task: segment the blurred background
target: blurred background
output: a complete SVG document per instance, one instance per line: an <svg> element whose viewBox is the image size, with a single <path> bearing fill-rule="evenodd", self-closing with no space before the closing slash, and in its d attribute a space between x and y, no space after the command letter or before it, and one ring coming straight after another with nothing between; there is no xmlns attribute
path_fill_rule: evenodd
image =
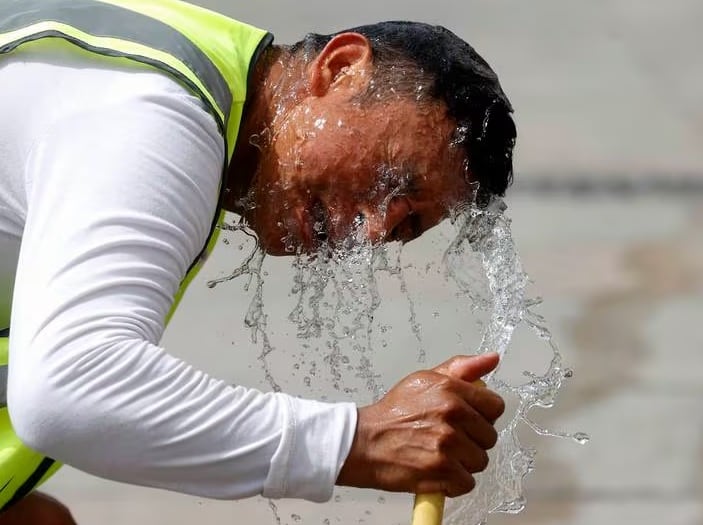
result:
<svg viewBox="0 0 703 525"><path fill-rule="evenodd" d="M497 72L515 108L519 134L515 165L516 181L507 198L514 236L526 270L535 282L530 292L544 297L542 312L575 376L562 390L557 407L534 416L549 429L589 432L592 441L584 447L565 440L527 437L538 451L536 471L527 478L528 508L518 516L491 516L489 524L510 525L594 524L703 525L703 159L703 63L700 58L703 5L699 0L659 2L617 0L574 3L555 0L447 0L419 1L263 0L195 1L270 31L279 43L292 43L309 31L328 32L385 19L409 19L442 24L470 42ZM238 283L209 290L204 283L234 267L236 248L221 245L189 292L166 336L166 348L224 379L265 388L255 347L241 324L250 298ZM106 482L66 468L47 488L68 503L81 525L104 524L278 523L268 501L216 502ZM409 497L345 493L326 505L279 502L278 524L339 523L396 524L408 523ZM390 336L379 366L382 370L410 370L419 366L405 351L406 342ZM530 351L539 342L515 340L520 364L533 361ZM452 356L451 340L427 359Z"/></svg>

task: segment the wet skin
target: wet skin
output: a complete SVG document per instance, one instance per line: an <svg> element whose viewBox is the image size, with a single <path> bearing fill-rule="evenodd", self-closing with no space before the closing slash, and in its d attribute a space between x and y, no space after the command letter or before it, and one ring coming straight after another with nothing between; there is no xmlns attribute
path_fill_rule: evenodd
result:
<svg viewBox="0 0 703 525"><path fill-rule="evenodd" d="M471 194L464 150L452 144L457 129L442 103L399 94L368 101L364 96L374 80L372 48L362 34L347 33L334 37L312 61L306 61L278 49L264 67L258 68L236 150L226 206L244 216L257 234L264 249L274 255L315 251L322 242L343 249L351 234L360 233L375 243L392 240L409 241L443 220L457 204L464 203ZM505 408L502 398L488 389L471 384L498 366L497 354L475 357L459 356L431 370L418 371L399 382L381 401L359 409L355 439L337 480L339 485L405 492L439 492L456 497L474 489L473 474L487 468L489 450L498 440L494 424Z"/></svg>
<svg viewBox="0 0 703 525"><path fill-rule="evenodd" d="M389 96L377 101L363 100L373 78L373 58L369 42L362 35L347 33L335 37L311 63L295 59L281 49L273 49L256 69L232 164L234 170L225 189L225 208L243 215L256 232L264 249L273 256L315 251L324 241L337 248L357 229L372 242L410 241L446 218L452 209L471 195L464 151L451 144L457 128L441 103L404 96ZM486 451L494 446L498 437L493 424L504 412L504 402L495 392L471 384L498 366L497 354L478 356L458 356L430 370L418 371L402 380L379 402L359 409L354 441L336 482L341 485L410 493L439 492L455 497L471 491L475 485L473 474L484 470L489 462ZM33 493L0 517L0 525L76 525L66 507L45 495Z"/></svg>
<svg viewBox="0 0 703 525"><path fill-rule="evenodd" d="M300 78L290 81L291 72L278 62L271 67L241 132L233 165L237 171L232 174L232 194L240 197L246 194L252 207L231 203L230 208L243 214L257 234L266 252L275 255L284 255L299 250L313 252L324 240L337 247L359 226L373 243L388 240L409 241L446 218L450 210L469 196L464 152L451 144L456 127L442 103L432 100L419 101L409 95L391 95L378 101L363 98L373 80L373 59L368 42L361 35L347 34L335 38L312 63L290 68ZM276 89L277 84L286 83L285 95ZM243 179L251 182L245 189L236 185ZM240 166L247 166L252 173L241 175ZM253 147L250 138L256 136L257 147Z"/></svg>

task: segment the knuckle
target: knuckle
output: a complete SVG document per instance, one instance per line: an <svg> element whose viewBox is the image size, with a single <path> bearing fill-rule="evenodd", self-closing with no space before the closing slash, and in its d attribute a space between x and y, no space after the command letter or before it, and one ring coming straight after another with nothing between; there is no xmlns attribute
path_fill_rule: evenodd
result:
<svg viewBox="0 0 703 525"><path fill-rule="evenodd" d="M503 415L505 411L506 407L505 402L503 398L497 395L495 397L494 409L494 413L495 415L494 419L496 419Z"/></svg>
<svg viewBox="0 0 703 525"><path fill-rule="evenodd" d="M459 365L463 364L466 360L466 356L458 355L454 355L456 356L451 357L447 363L448 364L450 369L454 368Z"/></svg>
<svg viewBox="0 0 703 525"><path fill-rule="evenodd" d="M483 450L481 450L479 456L477 460L477 472L480 472L485 471L489 464L489 456L487 452Z"/></svg>
<svg viewBox="0 0 703 525"><path fill-rule="evenodd" d="M447 485L444 491L447 497L452 498L456 498L461 496L467 493L463 489L460 484L447 484Z"/></svg>
<svg viewBox="0 0 703 525"><path fill-rule="evenodd" d="M453 420L460 417L463 417L465 412L464 408L459 400L455 397L449 397L444 400L441 407L441 411L444 415L446 420Z"/></svg>
<svg viewBox="0 0 703 525"><path fill-rule="evenodd" d="M436 441L437 449L441 451L445 451L455 443L457 435L457 431L450 426L444 425L437 429Z"/></svg>
<svg viewBox="0 0 703 525"><path fill-rule="evenodd" d="M470 474L466 480L464 487L465 489L465 493L469 493L470 492L475 488L476 484L475 478L472 476Z"/></svg>
<svg viewBox="0 0 703 525"><path fill-rule="evenodd" d="M444 391L451 391L453 382L452 378L444 375L439 374L434 377L434 383L436 387Z"/></svg>
<svg viewBox="0 0 703 525"><path fill-rule="evenodd" d="M492 449L497 444L498 440L498 433L495 428L491 427L488 442L488 449Z"/></svg>
<svg viewBox="0 0 703 525"><path fill-rule="evenodd" d="M403 379L402 383L406 385L413 385L419 382L426 380L427 372L425 371L417 371L410 374Z"/></svg>
<svg viewBox="0 0 703 525"><path fill-rule="evenodd" d="M450 463L446 455L438 451L434 453L428 461L428 467L430 471L437 473L441 473L446 471L449 467Z"/></svg>
<svg viewBox="0 0 703 525"><path fill-rule="evenodd" d="M447 495L450 497L458 497L469 493L474 489L476 484L475 480L473 476L469 474L463 476L454 483L451 484L448 488Z"/></svg>

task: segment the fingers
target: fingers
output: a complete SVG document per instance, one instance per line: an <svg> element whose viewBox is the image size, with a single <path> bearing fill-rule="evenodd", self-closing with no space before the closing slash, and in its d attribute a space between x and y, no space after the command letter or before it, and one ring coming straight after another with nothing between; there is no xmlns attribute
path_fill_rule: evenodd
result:
<svg viewBox="0 0 703 525"><path fill-rule="evenodd" d="M472 491L476 485L475 479L472 474L466 471L461 464L454 463L450 465L443 470L438 472L436 479L426 479L419 482L414 491L417 494L442 493L451 498L459 497Z"/></svg>
<svg viewBox="0 0 703 525"><path fill-rule="evenodd" d="M499 363L499 357L497 353L490 353L474 356L456 356L434 368L432 371L468 382L472 382L478 380L495 369Z"/></svg>
<svg viewBox="0 0 703 525"><path fill-rule="evenodd" d="M486 451L461 432L455 429L451 447L438 452L432 468L425 470L424 476L419 479L413 492L420 494L440 492L452 498L461 496L470 492L475 488L476 482L473 474L483 472L489 464L489 457Z"/></svg>
<svg viewBox="0 0 703 525"><path fill-rule="evenodd" d="M461 496L470 492L475 488L476 482L474 477L460 466L458 466L454 478L451 482L446 483L443 491L447 497L453 498Z"/></svg>
<svg viewBox="0 0 703 525"><path fill-rule="evenodd" d="M468 417L474 420L476 415L472 412L467 412L467 405L492 425L505 411L505 403L502 397L488 388L433 372L427 372L423 377L426 382L432 383L444 402L443 412L450 416L453 414L457 416L455 420ZM457 399L463 402L456 403Z"/></svg>
<svg viewBox="0 0 703 525"><path fill-rule="evenodd" d="M472 490L475 485L473 474L484 470L488 464L487 450L496 445L498 435L492 423L505 411L502 398L488 389L471 383L497 366L498 358L494 353L482 356L456 358L430 371L426 370L413 373L394 386L380 401L359 410L355 437L350 451L337 480L338 484L365 488L420 493L441 492L452 498Z"/></svg>
<svg viewBox="0 0 703 525"><path fill-rule="evenodd" d="M414 493L425 493L440 492L449 497L457 497L470 492L474 488L476 483L473 474L484 471L489 463L489 457L486 451L472 440L460 430L449 425L446 425L439 429L435 429L435 433L439 436L437 449L423 471L416 484Z"/></svg>
<svg viewBox="0 0 703 525"><path fill-rule="evenodd" d="M448 387L491 424L492 424L504 413L505 407L505 403L502 397L488 388L468 383L464 381L449 379L450 384Z"/></svg>
<svg viewBox="0 0 703 525"><path fill-rule="evenodd" d="M464 409L462 416L454 421L456 427L464 433L467 437L470 440L483 450L488 450L494 447L497 442L498 434L494 426L488 420L467 404Z"/></svg>
<svg viewBox="0 0 703 525"><path fill-rule="evenodd" d="M489 457L486 450L493 447L491 446L487 447L479 443L460 428L447 425L441 429L439 433L441 437L439 443L438 452L442 457L449 458L453 458L462 465L465 470L470 473L476 473L484 471L488 465Z"/></svg>

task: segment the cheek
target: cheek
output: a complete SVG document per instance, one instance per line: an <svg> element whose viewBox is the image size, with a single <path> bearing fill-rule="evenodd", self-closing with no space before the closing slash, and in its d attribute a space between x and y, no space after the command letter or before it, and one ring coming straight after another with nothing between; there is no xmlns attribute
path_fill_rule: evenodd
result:
<svg viewBox="0 0 703 525"><path fill-rule="evenodd" d="M300 152L301 166L296 175L302 181L313 191L343 192L356 191L363 186L365 175L371 171L368 150L361 145L353 133L326 133L320 135L314 140L308 141L302 145Z"/></svg>
<svg viewBox="0 0 703 525"><path fill-rule="evenodd" d="M264 197L259 199L257 206L252 212L251 223L266 251L275 255L285 254L285 240L296 231L293 212L287 202L279 192L269 192Z"/></svg>
<svg viewBox="0 0 703 525"><path fill-rule="evenodd" d="M277 131L271 145L271 159L273 171L276 175L277 182L284 187L288 187L307 172L311 165L312 158L309 149L309 144L317 142L317 136L310 108L301 105L292 110L284 119L278 123Z"/></svg>

